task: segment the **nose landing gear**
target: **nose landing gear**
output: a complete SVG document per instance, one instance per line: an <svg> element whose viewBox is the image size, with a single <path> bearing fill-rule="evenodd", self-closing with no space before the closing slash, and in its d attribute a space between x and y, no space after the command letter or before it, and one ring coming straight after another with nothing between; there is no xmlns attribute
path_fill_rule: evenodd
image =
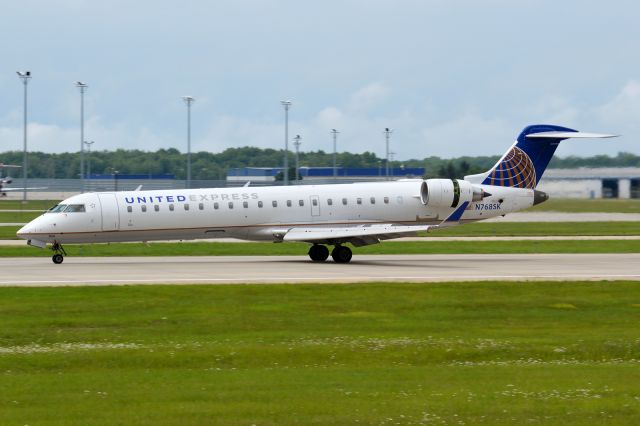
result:
<svg viewBox="0 0 640 426"><path fill-rule="evenodd" d="M54 242L51 247L51 250L55 252L56 253L52 256L52 260L54 264L60 264L62 263L64 259L63 255L67 255L66 252L60 243L56 242Z"/></svg>

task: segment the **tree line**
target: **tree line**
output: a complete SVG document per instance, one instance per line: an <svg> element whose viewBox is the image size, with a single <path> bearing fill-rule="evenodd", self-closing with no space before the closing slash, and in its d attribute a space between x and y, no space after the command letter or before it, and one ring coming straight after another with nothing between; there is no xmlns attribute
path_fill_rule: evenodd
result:
<svg viewBox="0 0 640 426"><path fill-rule="evenodd" d="M149 152L138 150L94 151L90 153L91 174L111 174L116 171L121 174L172 174L178 179L186 179L186 154L172 148ZM250 147L229 148L220 153L202 152L192 153L192 179L209 180L225 179L228 169L243 167L279 167L283 161L283 151L279 150ZM448 159L433 156L425 158L391 162L391 167L424 167L426 171L425 177L430 178L434 177L459 178L469 174L479 173L492 167L498 160L500 156L461 157ZM30 152L28 158L28 178L79 178L80 153L64 153L54 154L38 152ZM640 156L622 151L615 156L599 155L591 157L579 157L571 156L563 158L554 157L550 165L553 168L602 167L640 167ZM342 167L361 167L374 168L385 167L384 159L369 151L356 154L347 152L337 153L337 164ZM299 156L300 166L315 167L330 167L333 163L332 153L321 151L300 152ZM6 164L22 164L22 151L8 151L0 154L0 161ZM289 165L294 164L294 154L290 152ZM21 176L22 172L13 170L14 175ZM85 163L89 157L85 152Z"/></svg>

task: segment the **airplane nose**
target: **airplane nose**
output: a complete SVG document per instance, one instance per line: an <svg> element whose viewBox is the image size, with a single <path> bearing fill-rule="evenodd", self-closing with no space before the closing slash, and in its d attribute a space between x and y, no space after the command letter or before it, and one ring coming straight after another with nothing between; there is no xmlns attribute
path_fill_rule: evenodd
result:
<svg viewBox="0 0 640 426"><path fill-rule="evenodd" d="M28 239L30 234L33 232L33 227L31 224L27 224L18 230L16 234L18 238Z"/></svg>

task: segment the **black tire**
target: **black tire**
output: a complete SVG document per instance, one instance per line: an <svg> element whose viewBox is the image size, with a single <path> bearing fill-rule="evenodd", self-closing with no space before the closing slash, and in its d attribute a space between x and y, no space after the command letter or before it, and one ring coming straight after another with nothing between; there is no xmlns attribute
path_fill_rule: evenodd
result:
<svg viewBox="0 0 640 426"><path fill-rule="evenodd" d="M333 250L331 254L333 260L337 263L349 263L352 257L352 251L348 247L344 246L336 246Z"/></svg>
<svg viewBox="0 0 640 426"><path fill-rule="evenodd" d="M312 261L317 262L324 262L329 256L329 251L327 247L323 245L313 244L310 249L308 253Z"/></svg>
<svg viewBox="0 0 640 426"><path fill-rule="evenodd" d="M63 257L61 254L55 254L52 256L52 260L54 264L60 264L62 263L64 258Z"/></svg>

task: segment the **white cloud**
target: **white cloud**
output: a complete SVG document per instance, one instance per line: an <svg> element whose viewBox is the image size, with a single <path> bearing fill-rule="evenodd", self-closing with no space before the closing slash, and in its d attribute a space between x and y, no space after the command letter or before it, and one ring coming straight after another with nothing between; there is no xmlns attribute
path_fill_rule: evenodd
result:
<svg viewBox="0 0 640 426"><path fill-rule="evenodd" d="M472 156L479 155L500 155L504 153L516 138L520 129L515 130L505 119L484 118L472 113L467 113L442 123L423 129L422 134L424 141L424 148L425 156L455 157L468 155Z"/></svg>
<svg viewBox="0 0 640 426"><path fill-rule="evenodd" d="M465 155L500 155L508 148L524 125L538 122L565 125L581 130L622 133L625 137L605 143L598 141L567 142L561 145L558 155L590 155L603 152L613 155L622 150L637 152L636 140L640 137L640 125L636 117L640 116L640 83L631 79L622 89L602 105L581 109L564 97L543 95L528 109L512 116L499 117L480 113L472 108L456 114L443 115L438 121L434 121L432 112L410 108L392 113L372 110L390 97L391 91L379 83L373 83L355 91L342 105L333 105L320 108L316 114L300 120L293 113L289 128L289 147L293 150L292 139L297 133L302 136L302 151L319 150L332 151L331 128L339 129L338 150L356 152L372 151L382 158L385 150L384 127L395 129L391 139L391 150L397 153L396 159L422 158L433 155L447 158ZM205 130L192 132L192 151L220 152L229 147L252 146L277 149L283 148L284 131L281 114L258 118L227 114L214 116L203 126ZM184 128L173 131L160 131L148 126L136 126L123 122L109 123L101 116L91 116L86 119L86 139L96 141L93 150L135 149L150 150L174 147L184 152L186 148ZM29 124L29 150L51 152L76 152L79 148L79 129L74 123L66 127L53 124L33 122ZM12 121L0 129L1 150L22 150L22 130L19 122Z"/></svg>
<svg viewBox="0 0 640 426"><path fill-rule="evenodd" d="M347 105L347 110L351 113L356 114L360 114L368 112L373 108L379 105L387 98L390 93L390 89L380 82L374 82L356 91L350 98Z"/></svg>
<svg viewBox="0 0 640 426"><path fill-rule="evenodd" d="M634 80L630 80L613 99L596 109L597 116L605 123L615 126L621 126L625 128L633 127L634 129L638 129L640 124L640 82Z"/></svg>

